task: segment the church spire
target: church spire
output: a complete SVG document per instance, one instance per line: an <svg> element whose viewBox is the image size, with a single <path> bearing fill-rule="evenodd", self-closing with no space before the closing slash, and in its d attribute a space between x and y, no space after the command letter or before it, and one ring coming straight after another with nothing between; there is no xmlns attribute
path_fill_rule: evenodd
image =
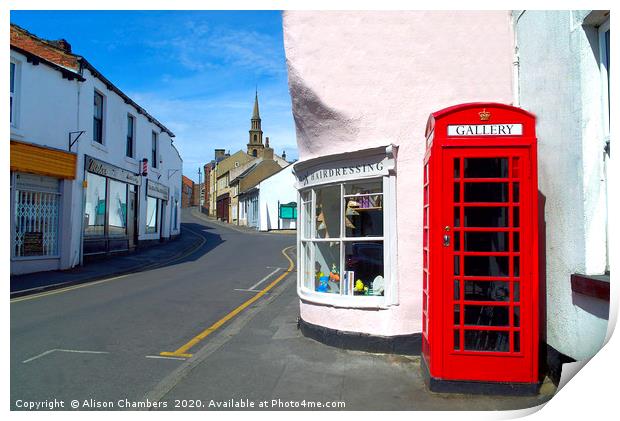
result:
<svg viewBox="0 0 620 421"><path fill-rule="evenodd" d="M260 120L259 109L258 99L257 88L256 91L255 96L255 100L252 118L253 120L255 119Z"/></svg>
<svg viewBox="0 0 620 421"><path fill-rule="evenodd" d="M261 121L259 112L258 97L257 89L256 88L254 106L251 121L251 128L249 131L249 142L247 145L247 153L252 156L256 157L260 155L262 156L262 151L264 147L263 142L263 133L261 127Z"/></svg>

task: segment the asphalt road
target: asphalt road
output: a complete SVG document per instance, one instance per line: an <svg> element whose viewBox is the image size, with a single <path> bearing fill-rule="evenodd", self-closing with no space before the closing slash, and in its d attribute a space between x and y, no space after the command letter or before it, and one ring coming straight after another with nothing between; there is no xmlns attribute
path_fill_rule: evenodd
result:
<svg viewBox="0 0 620 421"><path fill-rule="evenodd" d="M289 264L281 251L295 242L294 235L284 235L242 232L210 223L185 212L183 216L183 235L200 235L205 243L192 253L166 266L75 289L11 303L11 408L18 409L18 400L31 402L85 400L94 399L99 402L120 400L139 401L186 360L161 358L160 352L173 352L257 293L248 289L259 290L284 273ZM192 353L200 350L208 338L188 351Z"/></svg>

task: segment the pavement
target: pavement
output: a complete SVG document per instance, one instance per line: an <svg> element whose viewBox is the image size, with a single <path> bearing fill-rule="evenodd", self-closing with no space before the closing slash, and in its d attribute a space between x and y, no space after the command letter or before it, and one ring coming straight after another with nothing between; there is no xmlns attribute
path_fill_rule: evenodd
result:
<svg viewBox="0 0 620 421"><path fill-rule="evenodd" d="M11 275L10 282L10 288L11 298L22 296L49 290L93 281L123 274L133 273L155 267L160 267L172 261L196 248L200 245L202 238L197 232L187 225L181 226L181 236L164 243L139 249L133 253L108 257L89 262L82 266L67 270L58 270L19 275Z"/></svg>
<svg viewBox="0 0 620 421"><path fill-rule="evenodd" d="M188 409L223 410L315 410L330 404L329 410L511 410L529 408L544 404L552 397L555 390L552 383L547 380L538 396L517 397L432 393L426 388L420 370L420 357L388 354L376 354L334 348L304 337L297 328L299 304L295 286L295 276L290 276L274 290L262 307L239 318L217 334L195 355L189 367L181 367L160 383L145 399L171 404L177 400L198 402L201 407Z"/></svg>

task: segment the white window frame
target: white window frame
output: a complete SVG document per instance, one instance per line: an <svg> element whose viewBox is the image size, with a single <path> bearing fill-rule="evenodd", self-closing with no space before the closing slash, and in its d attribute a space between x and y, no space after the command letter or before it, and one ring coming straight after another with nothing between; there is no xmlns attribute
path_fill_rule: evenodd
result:
<svg viewBox="0 0 620 421"><path fill-rule="evenodd" d="M152 129L151 140L151 167L155 169L158 168L159 146L159 136L157 132L153 130ZM153 149L154 146L154 151Z"/></svg>
<svg viewBox="0 0 620 421"><path fill-rule="evenodd" d="M106 96L98 89L94 89L93 96L97 94L101 96L102 100L101 109L102 107L101 118L101 142L95 141L95 134L93 129L92 140L92 144L99 147L106 145L106 137L105 133L106 129L106 124L105 124L107 109L107 100ZM93 122L95 117L95 110L93 107Z"/></svg>
<svg viewBox="0 0 620 421"><path fill-rule="evenodd" d="M12 99L12 103L10 119L10 127L15 129L19 128L20 108L20 102L21 94L20 96L21 86L21 62L11 57L9 62L15 66L14 73L14 81L13 92L10 93L10 98Z"/></svg>
<svg viewBox="0 0 620 421"><path fill-rule="evenodd" d="M322 184L298 190L298 218L297 243L298 253L297 292L301 299L310 302L337 307L350 308L387 308L398 303L398 296L396 248L396 183L394 174L353 180L345 180ZM340 273L344 272L344 242L383 241L385 291L383 296L358 296L317 292L304 286L305 260L302 242L311 245L310 252L310 264L315 265L315 243L337 241L340 245ZM383 207L383 237L346 237L343 211L345 185L363 182L378 181L382 181ZM316 189L335 185L340 185L340 236L332 238L315 238L316 228L316 219L314 215L316 204ZM311 213L310 218L312 235L308 237L304 230L305 207L303 206L302 195L310 191ZM341 275L341 284L345 281ZM314 268L310 271L314 274Z"/></svg>
<svg viewBox="0 0 620 421"><path fill-rule="evenodd" d="M129 124L129 119L131 118L133 122L132 125L132 152L131 156L126 155L127 149L127 139L126 137L125 152L125 156L128 158L135 159L136 157L136 125L137 121L136 117L132 114L131 113L127 113L127 124Z"/></svg>
<svg viewBox="0 0 620 421"><path fill-rule="evenodd" d="M598 29L599 53L599 65L601 81L601 102L603 133L604 136L603 145L610 144L610 123L609 119L610 115L609 80L609 70L606 65L608 60L607 53L607 42L605 38L605 33L610 30L610 21L608 18L604 23L600 25ZM610 269L609 256L609 216L607 211L607 222L605 247L606 249L606 263L605 268L607 272ZM608 192L609 188L608 179L608 170L609 161L607 157L605 157L604 167L606 191L605 193L607 210L608 212Z"/></svg>
<svg viewBox="0 0 620 421"><path fill-rule="evenodd" d="M600 25L598 30L599 38L599 65L601 77L601 92L603 116L603 126L605 138L605 141L608 141L610 136L609 108L609 82L608 84L609 77L608 70L606 66L607 58L606 50L607 44L605 38L605 33L610 30L610 22L608 18L607 21Z"/></svg>

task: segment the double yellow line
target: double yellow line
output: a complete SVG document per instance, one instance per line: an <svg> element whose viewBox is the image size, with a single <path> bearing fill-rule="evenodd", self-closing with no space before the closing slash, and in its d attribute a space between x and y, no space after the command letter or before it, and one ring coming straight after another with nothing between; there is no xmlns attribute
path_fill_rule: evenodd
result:
<svg viewBox="0 0 620 421"><path fill-rule="evenodd" d="M289 262L289 268L277 278L251 298L236 308L206 329L201 332L185 344L173 352L161 352L160 356L191 358L193 354L187 352L223 325L259 299L265 294L273 288L291 272L293 271L295 265L293 261L286 253L286 251L296 246L289 246L281 251Z"/></svg>

